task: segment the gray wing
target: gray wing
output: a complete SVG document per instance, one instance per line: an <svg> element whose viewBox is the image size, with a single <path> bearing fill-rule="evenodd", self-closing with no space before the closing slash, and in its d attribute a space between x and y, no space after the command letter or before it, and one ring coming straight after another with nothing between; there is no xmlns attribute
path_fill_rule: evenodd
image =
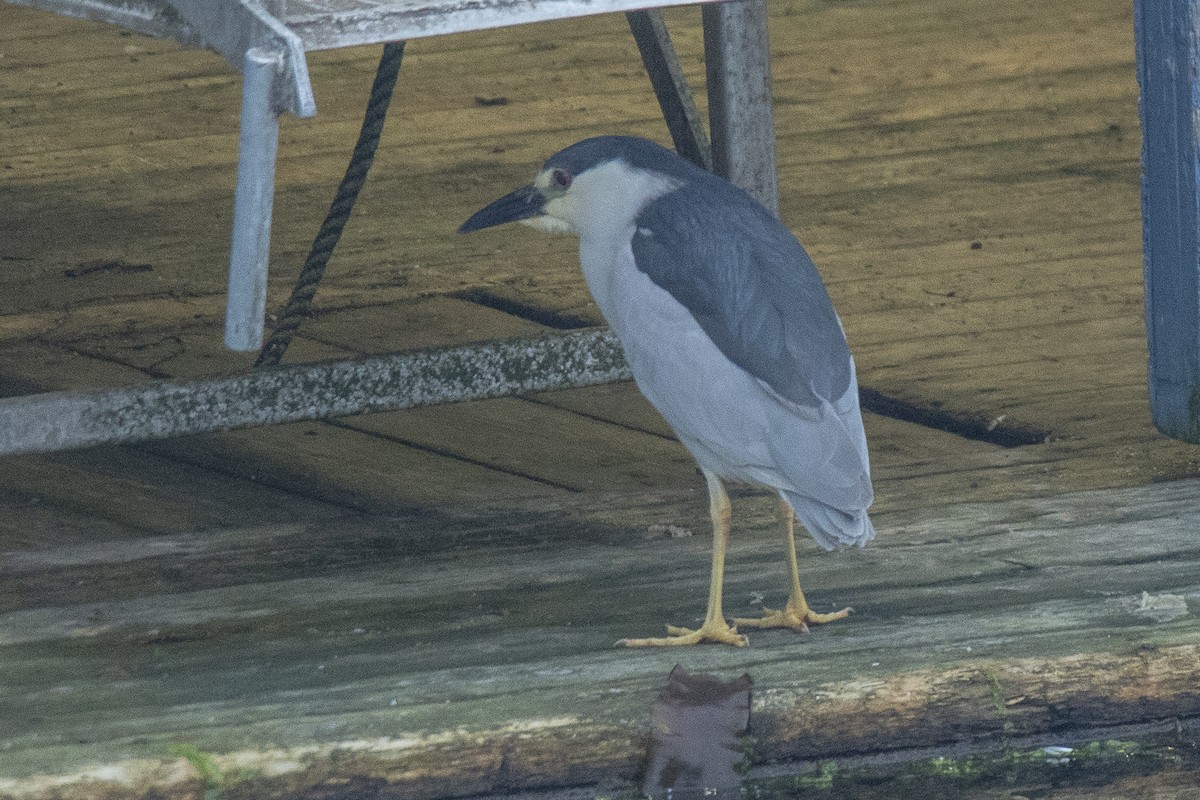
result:
<svg viewBox="0 0 1200 800"><path fill-rule="evenodd" d="M697 191L689 184L649 204L638 217L632 245L638 268L685 306L724 355L789 401L810 407L839 401L851 384L853 368L848 346L827 292L815 266L795 237L772 215L745 194L722 181L712 181Z"/></svg>

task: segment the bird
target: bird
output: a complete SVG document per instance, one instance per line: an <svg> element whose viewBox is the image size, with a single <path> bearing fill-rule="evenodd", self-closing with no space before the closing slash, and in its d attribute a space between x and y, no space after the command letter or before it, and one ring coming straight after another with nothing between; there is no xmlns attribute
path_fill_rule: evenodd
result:
<svg viewBox="0 0 1200 800"><path fill-rule="evenodd" d="M819 546L828 549L864 545L876 535L868 513L873 493L855 366L841 323L815 265L795 236L776 216L741 189L644 137L606 135L584 139L547 158L534 180L487 205L461 224L460 234L518 221L544 231L577 234L582 275L601 313L618 338L636 384L695 459L706 482L714 537L707 614L698 629L668 625L666 637L622 639L616 644L631 647L678 646L712 642L745 647L747 638L738 628L784 628L807 633L809 625L844 619L853 609L818 614L809 605L800 586L794 529L797 518ZM722 608L725 559L733 514L725 482L759 486L775 493L790 575L788 600L781 610L764 609L762 617L725 619Z"/></svg>

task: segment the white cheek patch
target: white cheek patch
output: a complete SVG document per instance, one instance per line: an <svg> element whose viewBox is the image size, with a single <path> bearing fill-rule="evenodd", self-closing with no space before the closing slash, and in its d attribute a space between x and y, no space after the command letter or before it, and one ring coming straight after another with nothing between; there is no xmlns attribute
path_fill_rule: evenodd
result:
<svg viewBox="0 0 1200 800"><path fill-rule="evenodd" d="M547 169L539 173L534 180L534 187L544 193L548 191L553 182L553 169Z"/></svg>
<svg viewBox="0 0 1200 800"><path fill-rule="evenodd" d="M645 205L679 187L680 182L664 174L635 168L619 158L589 169L575 177L568 191L552 186L554 170L545 170L537 176L534 186L549 197L540 216L522 222L544 232L586 235L624 230Z"/></svg>
<svg viewBox="0 0 1200 800"><path fill-rule="evenodd" d="M541 215L530 218L519 220L521 224L528 226L547 233L575 233L574 228L564 220L554 217L546 215Z"/></svg>

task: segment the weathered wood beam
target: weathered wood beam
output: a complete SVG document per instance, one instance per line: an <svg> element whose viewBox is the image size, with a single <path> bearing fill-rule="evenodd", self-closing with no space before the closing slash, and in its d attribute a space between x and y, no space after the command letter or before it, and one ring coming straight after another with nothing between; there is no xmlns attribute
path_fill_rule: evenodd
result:
<svg viewBox="0 0 1200 800"><path fill-rule="evenodd" d="M620 346L613 333L603 330L540 338L500 341L461 347L418 351L352 360L273 368L230 377L193 381L158 381L128 388L59 392L0 399L0 455L61 450L107 443L138 441L380 411L601 383L630 377Z"/></svg>
<svg viewBox="0 0 1200 800"><path fill-rule="evenodd" d="M784 631L753 633L749 649L709 647L686 653L613 649L618 636L651 632L665 621L685 623L701 611L708 579L707 536L647 536L646 523L665 520L699 532L707 513L696 495L581 495L465 512L253 526L6 552L0 568L0 799L41 800L127 796L196 797L201 758L230 797L321 797L333 793L429 798L635 780L643 755L651 705L673 663L686 656L689 669L732 678L749 670L756 684L752 718L755 763L853 758L864 753L899 760L1017 746L1083 743L1200 715L1200 624L1192 610L1200 589L1197 482L1188 482L881 515L881 538L866 549L837 555L807 553L802 563L810 599L822 608L854 603L856 615L803 636ZM731 613L754 613L753 594L781 600L788 581L768 499L737 498L726 595Z"/></svg>

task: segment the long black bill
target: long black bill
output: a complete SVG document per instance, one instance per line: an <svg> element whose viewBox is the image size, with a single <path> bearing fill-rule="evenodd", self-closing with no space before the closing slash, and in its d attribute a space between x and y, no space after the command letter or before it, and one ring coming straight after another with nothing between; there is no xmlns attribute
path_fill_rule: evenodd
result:
<svg viewBox="0 0 1200 800"><path fill-rule="evenodd" d="M544 195L531 184L520 188L491 203L471 216L458 230L459 233L467 233L502 224L530 218L541 214L546 199Z"/></svg>

